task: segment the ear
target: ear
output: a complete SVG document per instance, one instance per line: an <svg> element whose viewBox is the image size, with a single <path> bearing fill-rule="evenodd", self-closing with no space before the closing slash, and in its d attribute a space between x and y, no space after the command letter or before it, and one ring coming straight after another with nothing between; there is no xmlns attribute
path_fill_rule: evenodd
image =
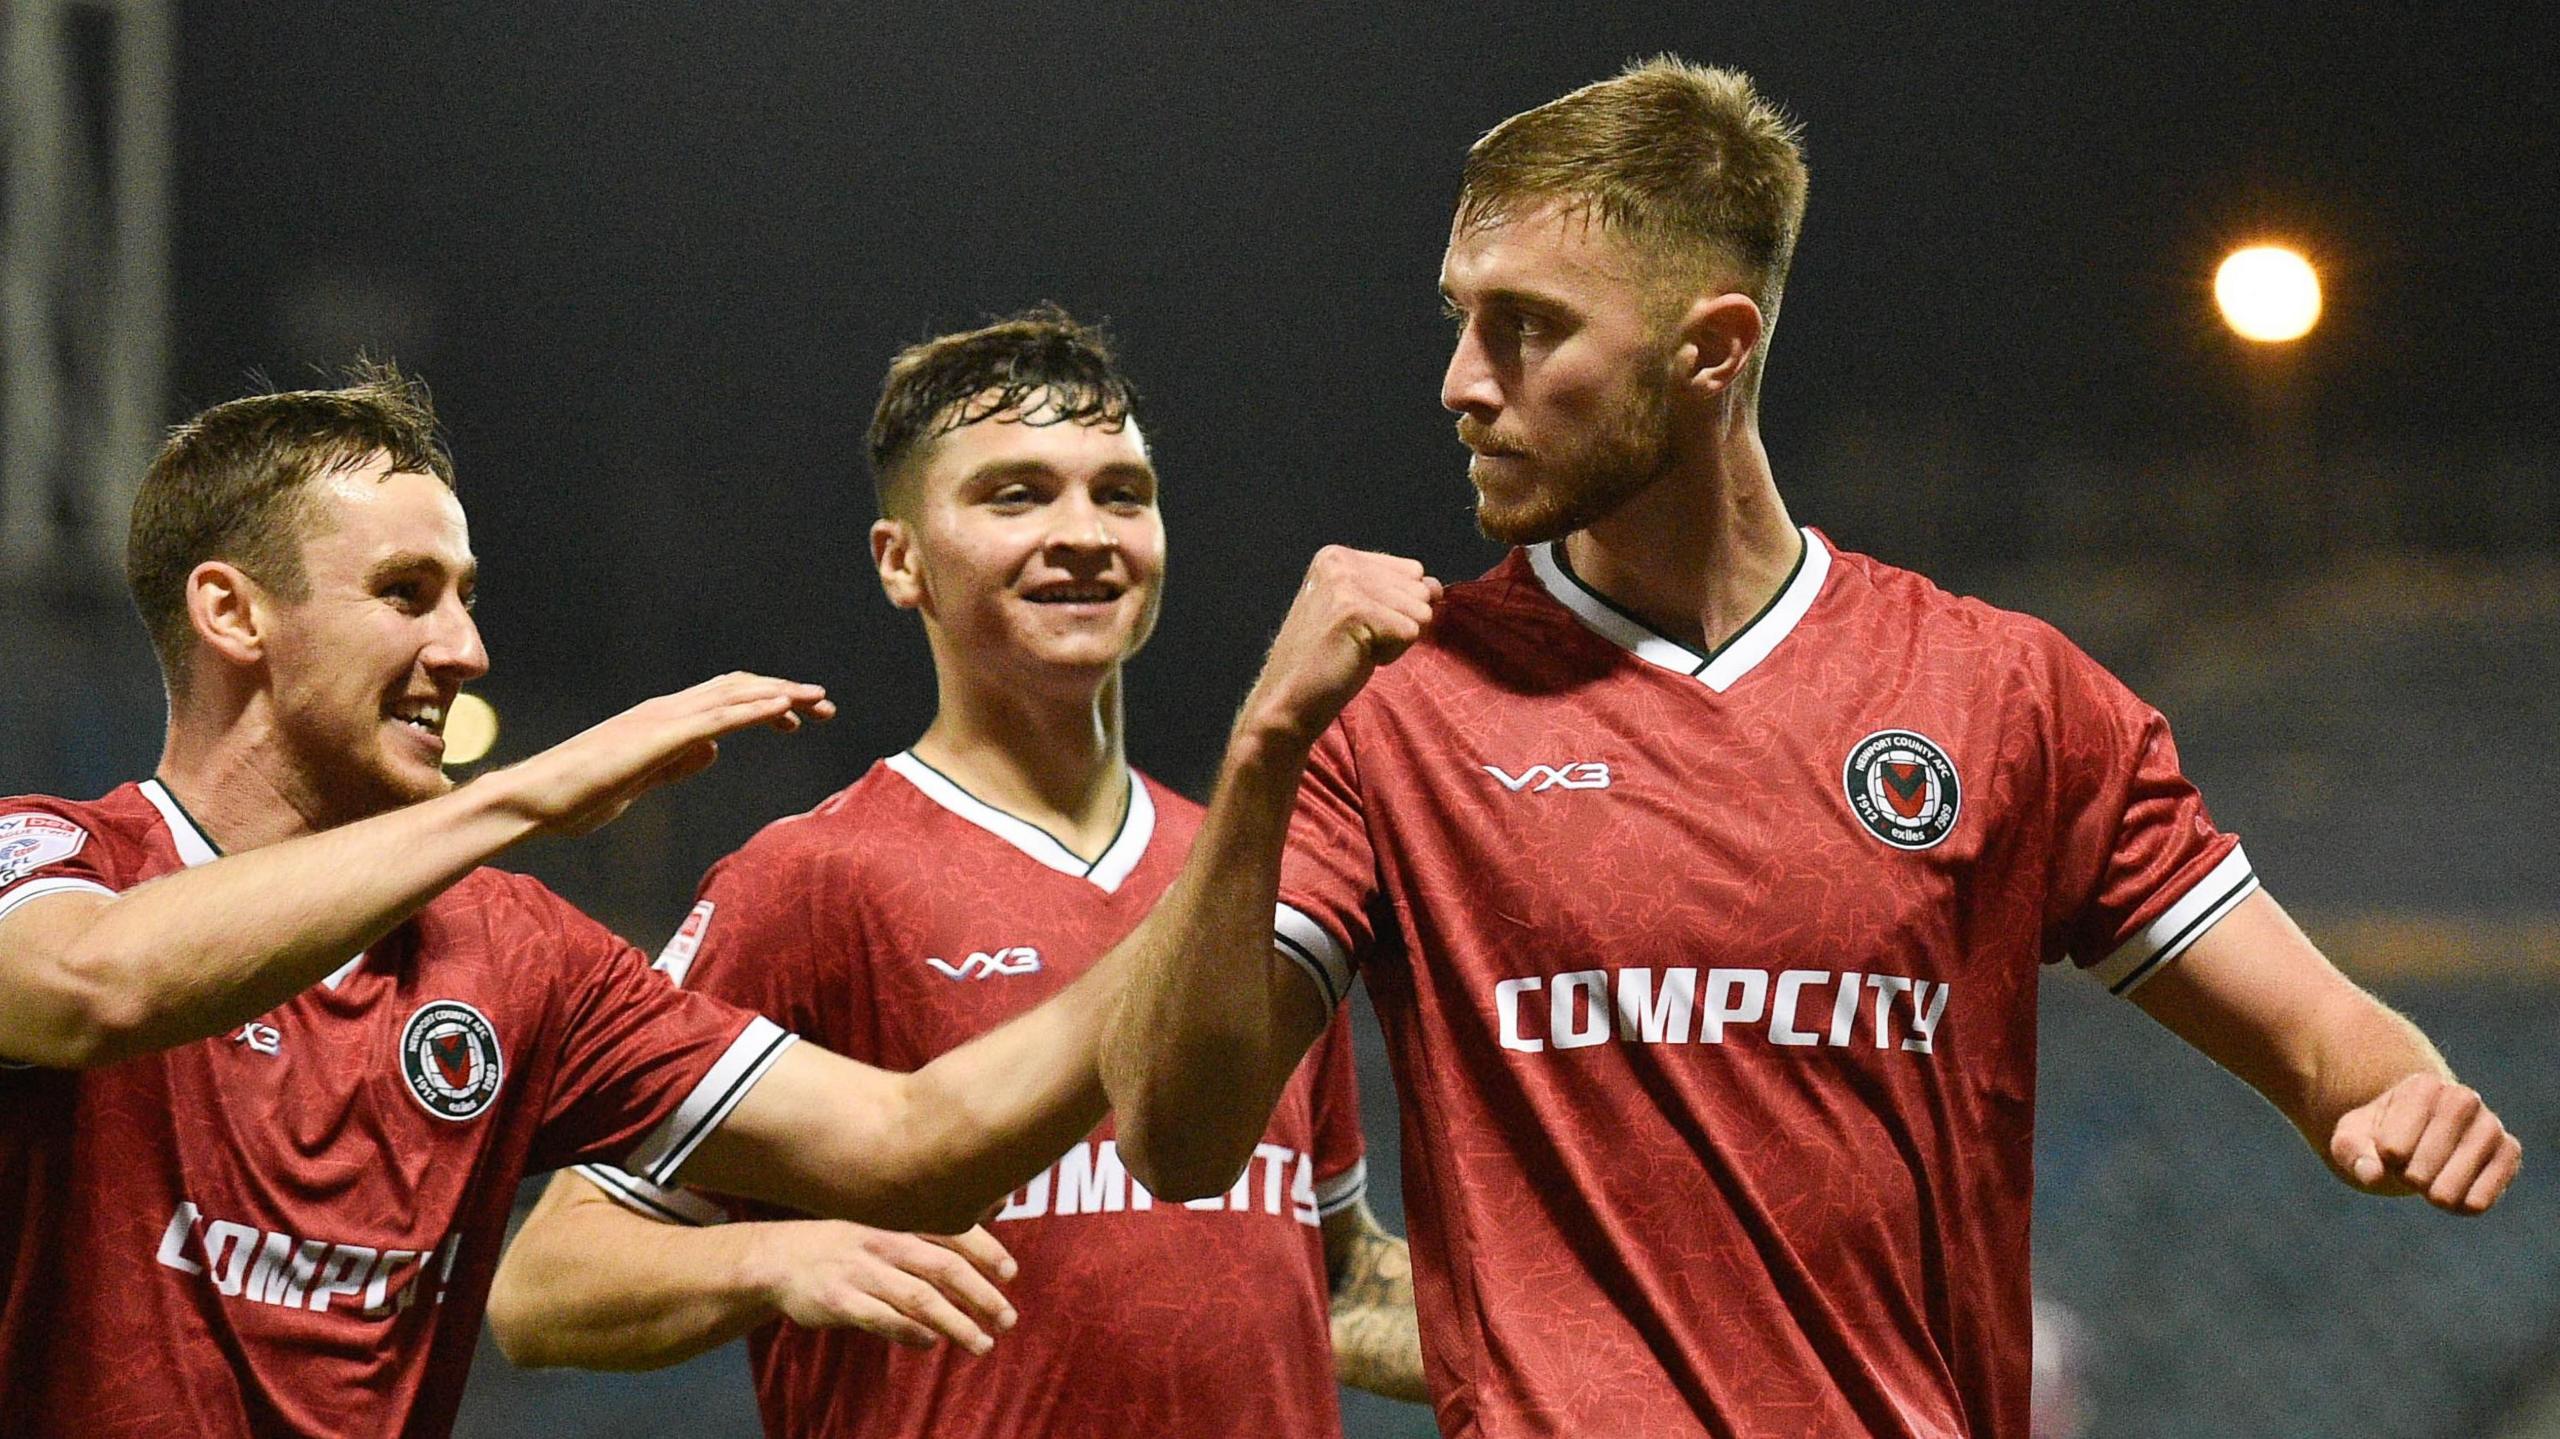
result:
<svg viewBox="0 0 2560 1439"><path fill-rule="evenodd" d="M227 663L244 667L262 663L273 601L268 592L239 567L223 561L207 561L197 565L187 578L184 593L190 621L200 642Z"/></svg>
<svg viewBox="0 0 2560 1439"><path fill-rule="evenodd" d="M1674 380L1702 396L1721 395L1733 385L1760 344L1765 332L1764 317L1753 299L1736 291L1699 297L1680 321L1676 331L1682 342L1676 353L1679 370Z"/></svg>
<svg viewBox="0 0 2560 1439"><path fill-rule="evenodd" d="M885 595L894 606L904 609L919 609L924 599L924 587L912 531L905 520L885 517L875 521L869 532L871 550L879 580Z"/></svg>

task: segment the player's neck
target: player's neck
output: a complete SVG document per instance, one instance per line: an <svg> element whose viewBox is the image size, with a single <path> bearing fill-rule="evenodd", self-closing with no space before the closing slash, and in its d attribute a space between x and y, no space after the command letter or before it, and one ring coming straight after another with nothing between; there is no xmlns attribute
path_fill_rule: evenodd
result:
<svg viewBox="0 0 2560 1439"><path fill-rule="evenodd" d="M1745 425L1691 464L1680 466L1606 518L1565 540L1567 560L1581 580L1664 635L1708 653L1723 645L1766 608L1801 558L1801 539L1776 488L1755 426Z"/></svg>
<svg viewBox="0 0 2560 1439"><path fill-rule="evenodd" d="M1082 695L1043 693L994 683L978 684L943 675L936 717L912 748L916 755L981 800L1053 834L1086 860L1100 856L1116 835L1127 807L1130 778L1125 759L1119 670L1115 669L1098 687Z"/></svg>
<svg viewBox="0 0 2560 1439"><path fill-rule="evenodd" d="M215 848L228 855L312 833L336 822L321 812L308 784L297 783L281 740L258 711L249 710L213 715L214 701L176 701L171 706L167 738L155 774Z"/></svg>

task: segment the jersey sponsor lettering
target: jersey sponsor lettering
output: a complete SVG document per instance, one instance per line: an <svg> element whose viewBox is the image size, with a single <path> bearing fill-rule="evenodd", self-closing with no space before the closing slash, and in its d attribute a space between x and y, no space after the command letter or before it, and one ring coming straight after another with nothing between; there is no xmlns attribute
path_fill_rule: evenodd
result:
<svg viewBox="0 0 2560 1439"><path fill-rule="evenodd" d="M419 1248L382 1247L294 1235L226 1219L207 1219L192 1201L180 1201L164 1228L154 1257L163 1267L204 1278L224 1298L316 1312L353 1312L366 1317L383 1317L409 1309L425 1291L441 1304L461 1247L459 1232Z"/></svg>
<svg viewBox="0 0 2560 1439"><path fill-rule="evenodd" d="M10 884L41 868L76 857L88 842L88 831L70 821L51 814L32 812L0 816L0 885Z"/></svg>
<svg viewBox="0 0 2560 1439"><path fill-rule="evenodd" d="M990 951L974 952L955 964L938 957L928 957L927 964L950 980L987 979L1036 973L1043 968L1038 950L1027 946L1010 946Z"/></svg>
<svg viewBox="0 0 2560 1439"><path fill-rule="evenodd" d="M1532 1054L1613 1043L1720 1045L1749 1034L1786 1047L1867 1047L1930 1055L1947 1008L1950 984L1895 975L1791 968L1774 975L1756 968L1626 967L1504 979L1493 985L1492 1000L1504 1049Z"/></svg>
<svg viewBox="0 0 2560 1439"><path fill-rule="evenodd" d="M1560 766L1534 764L1515 775L1496 765L1486 764L1480 767L1511 793L1537 793L1554 789L1579 790L1604 789L1610 787L1612 776L1608 764L1600 762L1571 762Z"/></svg>
<svg viewBox="0 0 2560 1439"><path fill-rule="evenodd" d="M1113 1139L1083 1141L1013 1194L993 1218L997 1222L1149 1211L1159 1203L1145 1185L1127 1172ZM1313 1155L1267 1141L1260 1143L1231 1188L1223 1193L1183 1202L1177 1207L1196 1212L1235 1212L1287 1217L1304 1226L1318 1226L1321 1216L1315 1185Z"/></svg>

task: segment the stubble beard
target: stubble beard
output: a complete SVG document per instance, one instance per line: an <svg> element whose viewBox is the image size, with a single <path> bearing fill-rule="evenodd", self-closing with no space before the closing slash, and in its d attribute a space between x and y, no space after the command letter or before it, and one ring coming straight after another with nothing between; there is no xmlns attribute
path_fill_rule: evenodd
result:
<svg viewBox="0 0 2560 1439"><path fill-rule="evenodd" d="M1586 430L1551 453L1521 452L1540 475L1530 494L1514 503L1496 503L1479 484L1476 514L1479 530L1490 539L1508 545L1521 546L1557 540L1604 519L1652 485L1669 467L1671 446L1670 387L1665 380L1648 372ZM1488 436L1469 416L1458 421L1461 439L1482 443Z"/></svg>

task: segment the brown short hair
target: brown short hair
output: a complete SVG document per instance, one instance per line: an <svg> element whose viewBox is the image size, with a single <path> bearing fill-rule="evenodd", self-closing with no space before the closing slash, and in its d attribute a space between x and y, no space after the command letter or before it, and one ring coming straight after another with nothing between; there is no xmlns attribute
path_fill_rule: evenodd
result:
<svg viewBox="0 0 2560 1439"><path fill-rule="evenodd" d="M361 361L347 372L343 389L255 394L219 404L174 427L142 481L133 506L126 559L128 586L173 691L184 684L194 637L186 602L186 578L206 560L226 560L291 602L309 594L302 553L308 481L385 452L399 471L433 474L452 488L455 475L424 385L387 362Z"/></svg>
<svg viewBox="0 0 2560 1439"><path fill-rule="evenodd" d="M892 515L911 498L912 480L932 442L948 432L1040 402L1041 425L1069 422L1117 427L1126 423L1137 399L1133 385L1119 368L1103 329L1080 323L1056 304L1044 303L980 328L938 336L903 349L891 362L867 436L880 513Z"/></svg>
<svg viewBox="0 0 2560 1439"><path fill-rule="evenodd" d="M1603 227L1629 240L1656 265L1663 279L1694 290L1701 281L1736 280L1757 302L1772 329L1804 211L1809 181L1797 124L1757 93L1749 76L1738 70L1697 66L1667 53L1501 122L1471 146L1462 174L1458 219L1462 228L1495 223L1558 198L1588 210ZM1747 374L1747 394L1756 393L1761 354L1755 353Z"/></svg>

